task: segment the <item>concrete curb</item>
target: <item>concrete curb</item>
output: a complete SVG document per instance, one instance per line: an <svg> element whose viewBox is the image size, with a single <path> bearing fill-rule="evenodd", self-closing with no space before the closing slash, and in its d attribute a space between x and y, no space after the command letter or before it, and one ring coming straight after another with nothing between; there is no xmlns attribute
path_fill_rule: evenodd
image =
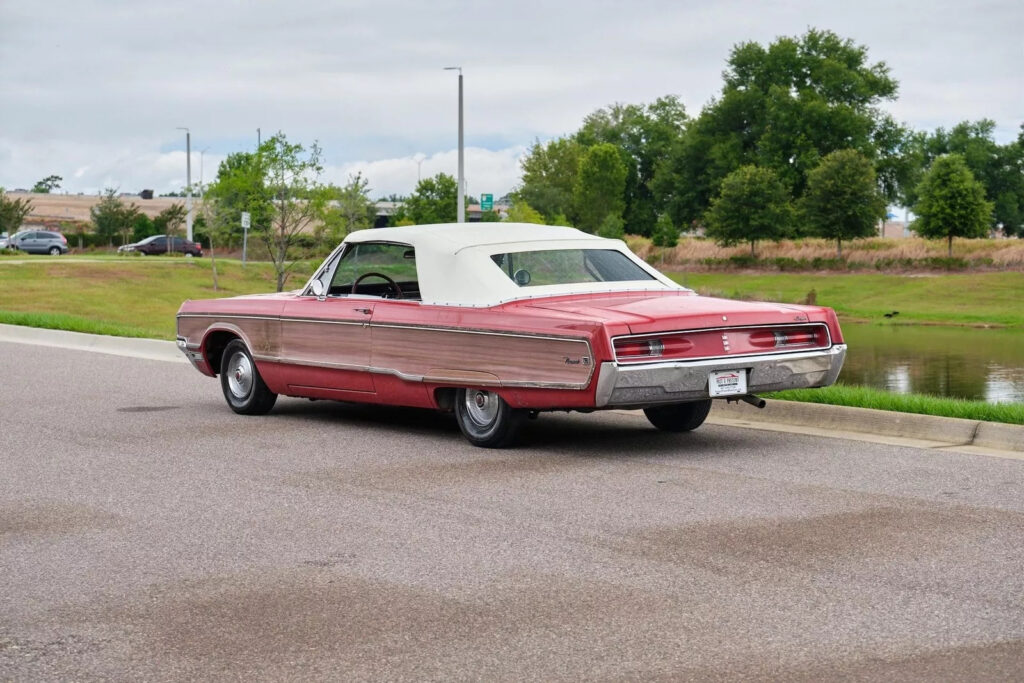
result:
<svg viewBox="0 0 1024 683"><path fill-rule="evenodd" d="M774 400L761 410L742 404L729 404L723 401L715 401L711 416L744 422L799 425L830 431L862 433L899 438L936 442L957 446L973 446L992 449L1024 452L1024 426L841 406Z"/></svg>
<svg viewBox="0 0 1024 683"><path fill-rule="evenodd" d="M938 443L951 446L974 447L1024 453L1024 426L866 409L775 400L760 410L745 404L729 404L724 401L714 401L711 417L738 422L804 426L827 431L865 434ZM178 363L188 362L173 342L148 339L134 339L0 324L0 342L31 344Z"/></svg>
<svg viewBox="0 0 1024 683"><path fill-rule="evenodd" d="M160 340L117 337L12 325L0 324L0 342L20 343L102 353L120 356L140 358L150 360L187 363L188 361L173 342Z"/></svg>

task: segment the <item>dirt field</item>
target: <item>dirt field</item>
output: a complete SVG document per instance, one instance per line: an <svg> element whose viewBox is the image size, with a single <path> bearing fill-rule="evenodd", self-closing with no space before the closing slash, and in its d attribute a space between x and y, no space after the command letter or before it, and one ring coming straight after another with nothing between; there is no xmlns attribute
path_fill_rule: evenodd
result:
<svg viewBox="0 0 1024 683"><path fill-rule="evenodd" d="M12 198L27 198L31 200L33 209L26 219L26 223L57 221L90 221L90 208L99 202L100 197L95 195L78 195L23 193L8 192ZM135 203L143 213L152 218L175 203L185 203L185 198L163 197L145 200L136 196L121 198L128 204Z"/></svg>

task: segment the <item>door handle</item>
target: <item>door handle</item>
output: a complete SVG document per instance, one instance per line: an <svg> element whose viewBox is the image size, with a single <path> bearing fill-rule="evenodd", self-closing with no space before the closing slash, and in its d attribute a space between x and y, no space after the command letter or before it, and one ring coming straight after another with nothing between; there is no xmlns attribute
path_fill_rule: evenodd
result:
<svg viewBox="0 0 1024 683"><path fill-rule="evenodd" d="M356 308L355 311L358 312L363 313L368 315L372 313L372 309L368 308Z"/></svg>

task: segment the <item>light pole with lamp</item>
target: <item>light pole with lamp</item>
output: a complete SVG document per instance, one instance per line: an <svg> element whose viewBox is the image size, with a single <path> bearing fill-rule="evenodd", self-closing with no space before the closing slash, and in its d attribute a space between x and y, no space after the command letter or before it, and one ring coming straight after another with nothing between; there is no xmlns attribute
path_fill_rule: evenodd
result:
<svg viewBox="0 0 1024 683"><path fill-rule="evenodd" d="M188 127L177 127L177 129L186 131L187 176L187 181L186 190L187 194L186 199L186 239L192 242L193 236L192 190L191 183L191 168L190 137L190 131Z"/></svg>
<svg viewBox="0 0 1024 683"><path fill-rule="evenodd" d="M203 172L204 165L203 161L204 153L209 149L209 145L200 151L200 158L201 162L200 167L200 175L199 184L200 200L202 201L204 193Z"/></svg>
<svg viewBox="0 0 1024 683"><path fill-rule="evenodd" d="M465 223L465 200L464 164L463 123L463 80L462 69L460 66L444 67L445 70L456 70L459 72L458 81L458 169L457 192L457 223Z"/></svg>

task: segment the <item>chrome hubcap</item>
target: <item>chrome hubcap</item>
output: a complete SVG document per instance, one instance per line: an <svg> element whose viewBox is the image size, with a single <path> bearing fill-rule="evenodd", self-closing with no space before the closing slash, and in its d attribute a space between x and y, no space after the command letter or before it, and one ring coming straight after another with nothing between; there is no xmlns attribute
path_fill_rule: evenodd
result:
<svg viewBox="0 0 1024 683"><path fill-rule="evenodd" d="M491 424L496 419L498 412L500 399L495 393L479 390L468 390L466 394L465 402L466 412L473 422L479 425L484 426Z"/></svg>
<svg viewBox="0 0 1024 683"><path fill-rule="evenodd" d="M228 375L228 385L231 392L237 398L245 398L249 393L252 387L253 377L253 369L251 361L245 353L239 351L234 353L230 359Z"/></svg>

